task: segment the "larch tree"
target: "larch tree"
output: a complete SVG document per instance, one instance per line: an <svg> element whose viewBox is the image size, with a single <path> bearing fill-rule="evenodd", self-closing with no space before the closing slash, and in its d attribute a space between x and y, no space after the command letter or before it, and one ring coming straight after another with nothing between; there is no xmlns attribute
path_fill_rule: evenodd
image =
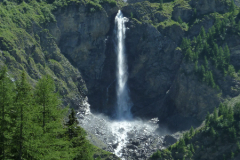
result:
<svg viewBox="0 0 240 160"><path fill-rule="evenodd" d="M13 119L11 119L14 113L14 111L13 113L14 107L13 100L15 96L14 88L14 84L9 77L7 73L7 68L5 65L2 70L0 72L0 125L1 123L0 130L0 159L8 159L10 158L9 155L11 144L12 135L14 126L15 123L14 123Z"/></svg>

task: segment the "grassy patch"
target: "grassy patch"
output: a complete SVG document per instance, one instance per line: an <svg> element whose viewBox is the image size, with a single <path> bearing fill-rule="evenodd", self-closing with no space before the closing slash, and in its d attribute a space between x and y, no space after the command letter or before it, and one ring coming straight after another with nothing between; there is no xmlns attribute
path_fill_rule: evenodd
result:
<svg viewBox="0 0 240 160"><path fill-rule="evenodd" d="M191 9L191 5L190 7L189 2L191 0L178 0L174 1L173 5L176 6L180 7L178 8Z"/></svg>
<svg viewBox="0 0 240 160"><path fill-rule="evenodd" d="M159 9L160 3L151 3L151 7L155 8L156 9L163 15L169 18L173 17L172 16L173 6L174 8L174 6L172 2L167 2L169 3L163 3L163 9L161 10Z"/></svg>

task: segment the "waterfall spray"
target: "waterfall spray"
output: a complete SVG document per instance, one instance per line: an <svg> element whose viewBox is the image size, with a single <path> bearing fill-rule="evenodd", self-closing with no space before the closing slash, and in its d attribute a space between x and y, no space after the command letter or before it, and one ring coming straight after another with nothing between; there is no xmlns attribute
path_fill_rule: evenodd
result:
<svg viewBox="0 0 240 160"><path fill-rule="evenodd" d="M78 114L79 120L84 129L91 133L107 145L110 152L114 152L122 160L135 159L137 154L139 159L146 159L154 152L162 146L162 138L154 133L158 127L157 120L154 120L155 123L146 122L139 120L134 120L132 117L131 110L132 104L129 95L129 90L127 84L128 75L127 68L125 49L124 45L125 43L125 34L126 30L125 23L129 20L123 16L122 12L119 10L115 18L115 27L114 31L116 39L115 48L116 48L117 60L116 81L117 103L116 110L117 120L113 121L103 116L99 115L88 114L80 112ZM108 100L108 90L112 84L114 84L115 80L107 86L107 102ZM128 147L128 143L129 145L135 148L134 150ZM155 142L153 148L151 147L153 144L150 145L151 142ZM89 108L89 104L87 107Z"/></svg>
<svg viewBox="0 0 240 160"><path fill-rule="evenodd" d="M126 31L125 22L129 21L128 20L125 16L124 18L123 15L121 11L119 10L115 18L115 30L117 41L116 51L117 53L117 89L116 87L117 93L117 112L116 112L118 120L124 120L128 119L128 120L132 118L131 109L132 104L130 99L128 91L127 82L128 76L126 59L125 50L125 44L124 46L125 40L125 33Z"/></svg>

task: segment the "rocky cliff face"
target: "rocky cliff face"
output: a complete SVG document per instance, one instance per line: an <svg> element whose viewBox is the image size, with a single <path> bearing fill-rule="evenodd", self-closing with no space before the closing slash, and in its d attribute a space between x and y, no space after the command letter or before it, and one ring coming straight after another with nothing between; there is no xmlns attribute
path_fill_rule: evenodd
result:
<svg viewBox="0 0 240 160"><path fill-rule="evenodd" d="M133 102L132 113L137 117L146 118L159 117L161 123L168 123L172 128L176 128L177 122L180 122L179 129L187 128L191 125L198 125L203 119L208 111L212 111L214 107L218 105L223 99L234 97L239 94L239 81L235 78L229 76L225 77L210 64L213 69L217 85L221 88L218 90L214 89L203 83L194 73L194 64L184 61L184 55L179 47L183 37L192 38L199 34L202 25L206 31L215 23L213 12L219 12L221 15L229 10L229 1L179 1L170 3L164 3L162 11L159 7L159 3L141 2L136 3L134 1L122 7L123 14L129 18L126 42L126 47L129 70L129 81L130 95ZM58 90L63 97L65 104L69 104L75 108L82 106L87 96L93 111L113 115L115 103L115 80L116 56L114 46L115 37L113 32L114 26L114 18L118 10L117 6L110 3L102 3L100 7L89 3L78 3L72 2L65 6L58 7L49 14L50 21L40 25L34 22L32 22L30 27L26 29L26 36L25 40L19 40L19 44L24 41L24 46L19 47L18 50L14 50L6 48L5 39L1 36L1 64L11 64L10 70L17 79L17 73L21 70L26 70L33 85L36 79L47 73L55 79ZM225 39L219 42L220 47L228 44L231 51L231 59L230 63L234 65L235 69L240 69L239 62L239 35L227 35ZM179 17L186 23L179 24L177 21Z"/></svg>
<svg viewBox="0 0 240 160"><path fill-rule="evenodd" d="M144 117L150 117L159 116L160 120L172 128L179 129L188 128L192 125L198 126L205 117L207 112L212 112L215 107L227 97L234 97L238 95L239 91L238 87L239 81L229 76L226 77L212 66L220 90L213 89L202 82L194 73L194 64L186 62L183 58L182 52L178 47L181 43L182 37L188 37L192 38L199 34L202 25L206 31L214 24L215 20L211 14L214 12L224 13L228 11L228 7L227 2L193 1L176 3L172 6L173 10L170 15L157 9L156 5L146 2L136 3L130 4L122 9L126 16L132 17L127 25L129 28L126 41L129 65L129 85L131 92L131 97L134 103L132 111L135 116ZM220 44L223 46L227 43L230 47L231 53L231 63L238 68L237 62L238 52L237 48L238 44L233 40L229 41L230 37ZM189 22L193 24L186 30L182 25L172 23L171 16L174 21L179 17L185 22ZM196 8L196 15L194 15L194 8ZM197 23L192 23L194 20L198 21Z"/></svg>
<svg viewBox="0 0 240 160"><path fill-rule="evenodd" d="M115 58L112 62L108 62L109 57L111 60L111 52L107 52L107 44L109 44L109 49L113 45L109 39L113 31L114 21L114 17L118 10L118 6L112 7L107 4L103 5L103 9L99 11L93 12L89 12L89 8L83 5L77 5L73 4L66 7L58 9L53 13L56 15L57 25L50 29L52 34L57 38L57 43L62 52L69 60L81 73L86 83L87 88L88 92L84 93L89 97L89 101L92 106L93 111L97 111L102 112L106 109L105 105L107 84L108 86L115 78L115 74L113 70L115 69ZM56 32L57 29L60 32ZM106 76L103 74L109 74Z"/></svg>

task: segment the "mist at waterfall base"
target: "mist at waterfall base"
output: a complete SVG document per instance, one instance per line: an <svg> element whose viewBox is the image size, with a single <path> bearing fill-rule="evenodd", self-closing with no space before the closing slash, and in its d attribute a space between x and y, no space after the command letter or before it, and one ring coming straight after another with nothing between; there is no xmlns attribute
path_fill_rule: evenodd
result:
<svg viewBox="0 0 240 160"><path fill-rule="evenodd" d="M115 120L111 120L107 117L102 115L93 115L90 111L83 116L79 111L78 115L81 126L89 133L93 136L102 141L106 146L101 148L114 153L123 160L128 159L130 152L126 154L126 146L131 143L140 141L144 143L139 143L140 149L149 147L154 140L155 145L152 146L153 149L149 150L149 152L145 150L137 152L142 156L146 158L150 156L155 151L162 148L162 138L156 131L158 127L156 118L149 121L137 120L133 118L131 111L132 103L129 94L129 90L127 84L128 77L126 56L125 51L125 46L126 30L125 23L129 20L123 16L122 12L119 10L115 18L115 23L114 34L116 38L115 41L115 45L117 61L116 68L116 90L117 100L115 108ZM92 143L99 143L94 141L91 136ZM132 149L134 150L134 146ZM135 146L135 150L137 149Z"/></svg>

